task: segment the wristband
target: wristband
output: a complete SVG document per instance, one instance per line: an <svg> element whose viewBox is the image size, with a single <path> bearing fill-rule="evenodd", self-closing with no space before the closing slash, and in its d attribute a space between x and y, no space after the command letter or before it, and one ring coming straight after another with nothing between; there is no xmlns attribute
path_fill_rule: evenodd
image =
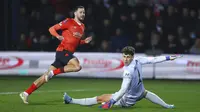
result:
<svg viewBox="0 0 200 112"><path fill-rule="evenodd" d="M166 56L166 60L170 60L170 56Z"/></svg>

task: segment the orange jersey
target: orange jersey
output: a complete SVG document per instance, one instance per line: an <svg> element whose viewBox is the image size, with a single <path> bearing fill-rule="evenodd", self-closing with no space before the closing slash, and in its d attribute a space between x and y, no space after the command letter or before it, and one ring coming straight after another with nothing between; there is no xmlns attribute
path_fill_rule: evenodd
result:
<svg viewBox="0 0 200 112"><path fill-rule="evenodd" d="M79 44L83 44L84 42L85 41L81 41L82 35L83 37L85 27L84 24L80 23L82 24L77 23L74 19L68 18L63 21L59 23L59 27L60 25L62 32L62 36L64 37L64 41L63 39L57 48L56 51L61 51L66 50L71 52L74 53Z"/></svg>

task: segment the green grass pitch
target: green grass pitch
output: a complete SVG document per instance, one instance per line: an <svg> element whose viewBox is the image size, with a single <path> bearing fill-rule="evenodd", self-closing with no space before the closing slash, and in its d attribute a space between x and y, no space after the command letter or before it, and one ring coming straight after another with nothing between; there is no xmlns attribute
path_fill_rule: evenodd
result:
<svg viewBox="0 0 200 112"><path fill-rule="evenodd" d="M0 112L98 112L102 111L111 112L115 111L116 112L176 112L200 112L199 103L200 105L200 81L188 81L166 80L144 80L145 88L157 94L168 103L175 104L176 108L174 109L165 109L148 101L144 99L136 104L136 105L130 108L124 108L114 107L109 110L103 110L98 108L99 105L91 106L83 106L71 104L63 104L62 96L64 92L68 92L69 95L76 98L92 97L98 95L105 93L112 93L117 91L120 87L121 83L121 79L93 79L71 78L55 78L51 80L41 88L39 89L29 97L29 105L24 105L19 97L19 93L28 87L37 77L8 77L2 76L4 77L0 77Z"/></svg>

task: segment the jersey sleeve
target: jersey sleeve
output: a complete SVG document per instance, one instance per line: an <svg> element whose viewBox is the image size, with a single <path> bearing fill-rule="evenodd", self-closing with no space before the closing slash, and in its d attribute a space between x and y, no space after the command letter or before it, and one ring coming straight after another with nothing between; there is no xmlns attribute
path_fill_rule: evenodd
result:
<svg viewBox="0 0 200 112"><path fill-rule="evenodd" d="M167 61L166 56L159 56L155 57L144 57L138 58L138 60L142 65L147 64L159 63L165 61Z"/></svg>
<svg viewBox="0 0 200 112"><path fill-rule="evenodd" d="M124 95L130 84L132 79L132 75L130 71L126 70L125 70L123 74L123 79L120 90L117 92L115 92L117 93L113 95L113 99L116 101L117 101Z"/></svg>
<svg viewBox="0 0 200 112"><path fill-rule="evenodd" d="M59 23L59 25L61 28L61 30L68 29L70 22L70 20L68 18L64 20Z"/></svg>

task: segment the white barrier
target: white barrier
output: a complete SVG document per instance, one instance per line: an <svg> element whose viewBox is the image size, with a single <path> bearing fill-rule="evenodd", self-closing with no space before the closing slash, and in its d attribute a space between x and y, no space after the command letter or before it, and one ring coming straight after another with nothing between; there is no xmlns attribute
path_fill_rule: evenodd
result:
<svg viewBox="0 0 200 112"><path fill-rule="evenodd" d="M55 57L55 53L47 52L0 52L0 75L28 75L32 76L33 75L40 75L46 71L51 63L53 63ZM121 60L121 54L119 53L75 53L75 55L79 60L83 68L80 72L72 73L67 73L57 76L66 76L71 77L69 76L78 77L87 77L110 78L120 78L122 74L123 63ZM155 78L162 79L200 79L200 56L196 55L184 55L183 58L172 61L160 63L155 65L155 72L153 70L153 66L152 64L143 66L143 77L146 78L151 78L153 77L153 73L155 73L155 77ZM136 57L141 56L146 56L143 54L136 54L135 58Z"/></svg>
<svg viewBox="0 0 200 112"><path fill-rule="evenodd" d="M156 78L158 79L162 78L163 79L194 79L200 79L200 55L184 55L182 58L172 61L161 63L160 63L156 65Z"/></svg>

